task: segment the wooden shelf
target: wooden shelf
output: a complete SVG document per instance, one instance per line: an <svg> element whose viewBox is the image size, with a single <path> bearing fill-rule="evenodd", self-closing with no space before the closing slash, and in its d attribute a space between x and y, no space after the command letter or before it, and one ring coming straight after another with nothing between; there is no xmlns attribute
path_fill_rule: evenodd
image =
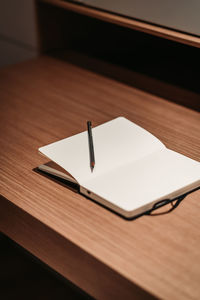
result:
<svg viewBox="0 0 200 300"><path fill-rule="evenodd" d="M89 7L83 5L69 2L65 2L60 0L39 0L39 2L48 3L62 8L68 10L81 14L86 15L98 19L125 27L135 30L144 32L153 35L178 42L200 48L200 37L195 36L190 34L179 32L175 30L165 28L160 26L149 24L144 22L121 16Z"/></svg>
<svg viewBox="0 0 200 300"><path fill-rule="evenodd" d="M200 215L200 191L195 192L187 197L176 210L168 214L154 217L144 216L133 221L127 221L91 201L44 176L34 171L37 166L47 161L37 153L37 149L41 146L83 131L87 120L92 118L94 126L118 116L122 115L153 133L171 149L198 160L200 156L200 122L198 113L135 88L88 70L73 63L66 55L66 60L47 56L0 70L0 96L2 100L0 113L1 127L0 141L1 171L0 230L52 268L97 299L134 299L156 298L169 299L199 299L200 291L199 281L200 275L200 268L197 262L200 261L199 219Z"/></svg>

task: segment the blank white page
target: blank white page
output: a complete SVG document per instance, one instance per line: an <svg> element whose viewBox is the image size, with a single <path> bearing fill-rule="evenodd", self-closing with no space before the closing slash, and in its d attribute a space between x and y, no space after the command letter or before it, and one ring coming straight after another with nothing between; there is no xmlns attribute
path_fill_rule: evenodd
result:
<svg viewBox="0 0 200 300"><path fill-rule="evenodd" d="M165 147L158 139L149 132L123 117L119 117L92 129L95 157L95 166L93 172L91 172L90 163L88 139L88 135L87 131L81 133L40 148L39 151L53 161L59 165L72 175L79 183L81 185L85 182L104 174L119 167L138 160L156 151Z"/></svg>
<svg viewBox="0 0 200 300"><path fill-rule="evenodd" d="M120 209L131 212L146 205L168 197L171 199L200 185L200 163L168 149L163 149L143 158L143 159L119 167L118 170L111 171L98 178L85 182L84 187L95 194L109 202Z"/></svg>

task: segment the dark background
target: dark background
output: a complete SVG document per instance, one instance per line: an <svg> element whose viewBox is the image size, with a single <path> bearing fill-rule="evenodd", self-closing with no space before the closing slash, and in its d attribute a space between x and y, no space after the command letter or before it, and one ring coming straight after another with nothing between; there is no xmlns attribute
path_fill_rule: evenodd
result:
<svg viewBox="0 0 200 300"><path fill-rule="evenodd" d="M5 300L21 299L22 300L41 300L52 300L56 299L60 300L65 299L74 299L87 300L92 299L78 288L45 265L26 251L21 247L4 235L0 233L0 299Z"/></svg>

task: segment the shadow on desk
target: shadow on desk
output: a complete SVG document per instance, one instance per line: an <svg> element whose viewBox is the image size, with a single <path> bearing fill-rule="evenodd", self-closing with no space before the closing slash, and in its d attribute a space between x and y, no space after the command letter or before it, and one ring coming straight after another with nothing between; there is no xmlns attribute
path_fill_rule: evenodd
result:
<svg viewBox="0 0 200 300"><path fill-rule="evenodd" d="M118 81L139 89L143 90L147 92L168 100L195 110L200 111L200 100L199 90L190 86L189 79L186 85L186 83L188 76L180 83L174 82L173 78L170 78L170 71L164 70L158 70L158 66L154 66L157 70L153 74L149 74L144 70L140 71L138 66L135 68L127 67L127 63L125 64L120 63L116 64L109 62L104 58L100 59L94 56L87 56L89 55L79 51L70 51L58 50L48 54L51 56L58 59L71 63L75 65L114 79ZM178 77L182 71L182 70L177 71L176 66L174 66ZM198 76L191 75L190 81ZM162 73L166 73L163 80ZM149 68L153 68L150 64ZM170 62L169 61L164 63L166 64ZM186 74L188 72L185 70Z"/></svg>

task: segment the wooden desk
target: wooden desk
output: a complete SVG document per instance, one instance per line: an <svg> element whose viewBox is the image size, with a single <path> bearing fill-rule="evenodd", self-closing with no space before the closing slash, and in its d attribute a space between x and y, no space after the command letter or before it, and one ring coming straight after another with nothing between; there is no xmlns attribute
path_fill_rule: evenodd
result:
<svg viewBox="0 0 200 300"><path fill-rule="evenodd" d="M35 172L34 168L47 161L37 153L38 147L85 130L86 119L92 119L94 125L100 124L117 116L122 115L153 133L170 148L197 160L200 156L200 121L198 113L103 76L58 59L45 56L35 60L0 70L0 90L1 108L0 112L1 128L0 143L1 169L0 230L65 277L97 299L150 299L156 297L164 299L200 299L200 279L200 234L199 230L200 220L200 191L195 192L187 197L176 210L171 213L155 217L144 216L134 221L127 221L91 201L59 184Z"/></svg>

